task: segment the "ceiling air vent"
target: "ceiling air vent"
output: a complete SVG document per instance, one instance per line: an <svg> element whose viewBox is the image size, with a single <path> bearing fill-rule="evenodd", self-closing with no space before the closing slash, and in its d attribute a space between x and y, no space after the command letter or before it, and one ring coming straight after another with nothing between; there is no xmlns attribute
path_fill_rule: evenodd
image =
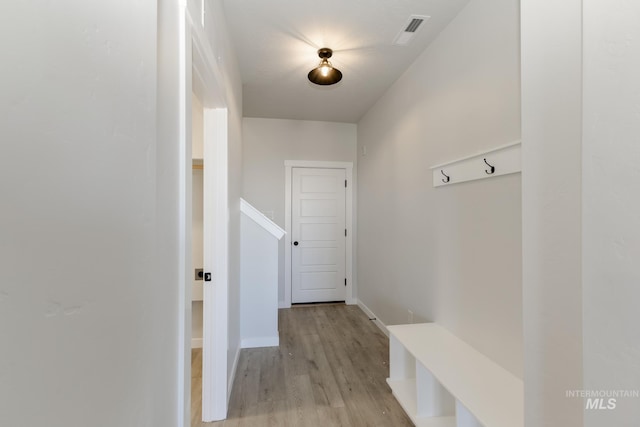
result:
<svg viewBox="0 0 640 427"><path fill-rule="evenodd" d="M431 17L428 16L412 15L398 35L396 37L394 41L394 45L407 45L414 37L421 27L422 23Z"/></svg>

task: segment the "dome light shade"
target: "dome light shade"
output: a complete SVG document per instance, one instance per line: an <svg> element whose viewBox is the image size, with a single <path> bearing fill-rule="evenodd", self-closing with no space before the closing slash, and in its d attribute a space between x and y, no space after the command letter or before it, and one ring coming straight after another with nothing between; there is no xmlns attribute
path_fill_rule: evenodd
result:
<svg viewBox="0 0 640 427"><path fill-rule="evenodd" d="M342 78L342 74L338 69L334 68L328 58L332 57L332 50L328 48L323 48L318 50L318 54L321 59L321 61L319 65L308 73L308 79L313 83L319 85L332 85L338 83Z"/></svg>

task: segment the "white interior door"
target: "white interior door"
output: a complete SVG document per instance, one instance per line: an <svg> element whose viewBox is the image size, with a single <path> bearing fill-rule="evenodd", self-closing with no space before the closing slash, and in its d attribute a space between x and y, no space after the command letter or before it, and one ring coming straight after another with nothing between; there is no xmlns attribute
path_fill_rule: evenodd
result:
<svg viewBox="0 0 640 427"><path fill-rule="evenodd" d="M227 364L228 336L228 225L227 140L227 109L204 109L204 149L203 203L204 269L205 273L203 292L203 363L202 394L202 420L207 422L225 419L227 414L228 388Z"/></svg>
<svg viewBox="0 0 640 427"><path fill-rule="evenodd" d="M344 169L292 168L292 202L291 206L292 230L291 268L292 276L292 303L338 301L346 301L346 193L345 189L346 173Z"/></svg>

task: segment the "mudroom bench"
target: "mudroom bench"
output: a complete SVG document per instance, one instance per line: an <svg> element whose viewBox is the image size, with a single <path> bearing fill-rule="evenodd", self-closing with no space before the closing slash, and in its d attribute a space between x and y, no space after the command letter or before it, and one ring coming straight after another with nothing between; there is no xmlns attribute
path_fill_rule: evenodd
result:
<svg viewBox="0 0 640 427"><path fill-rule="evenodd" d="M524 426L523 401L523 381L518 378L461 340L444 328L434 323L387 326L390 337L390 376L387 380L395 397L416 426L423 427L520 427Z"/></svg>

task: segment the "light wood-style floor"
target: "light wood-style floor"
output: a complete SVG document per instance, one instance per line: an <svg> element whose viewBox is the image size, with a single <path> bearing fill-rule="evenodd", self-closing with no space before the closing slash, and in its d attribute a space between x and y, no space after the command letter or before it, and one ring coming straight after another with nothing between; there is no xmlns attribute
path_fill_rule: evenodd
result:
<svg viewBox="0 0 640 427"><path fill-rule="evenodd" d="M358 307L338 304L281 309L279 313L280 347L241 350L227 421L213 423L200 423L201 405L201 349L192 352L192 427L328 426L352 427L377 426L409 426L413 425L394 398L385 380L388 376L388 339Z"/></svg>

